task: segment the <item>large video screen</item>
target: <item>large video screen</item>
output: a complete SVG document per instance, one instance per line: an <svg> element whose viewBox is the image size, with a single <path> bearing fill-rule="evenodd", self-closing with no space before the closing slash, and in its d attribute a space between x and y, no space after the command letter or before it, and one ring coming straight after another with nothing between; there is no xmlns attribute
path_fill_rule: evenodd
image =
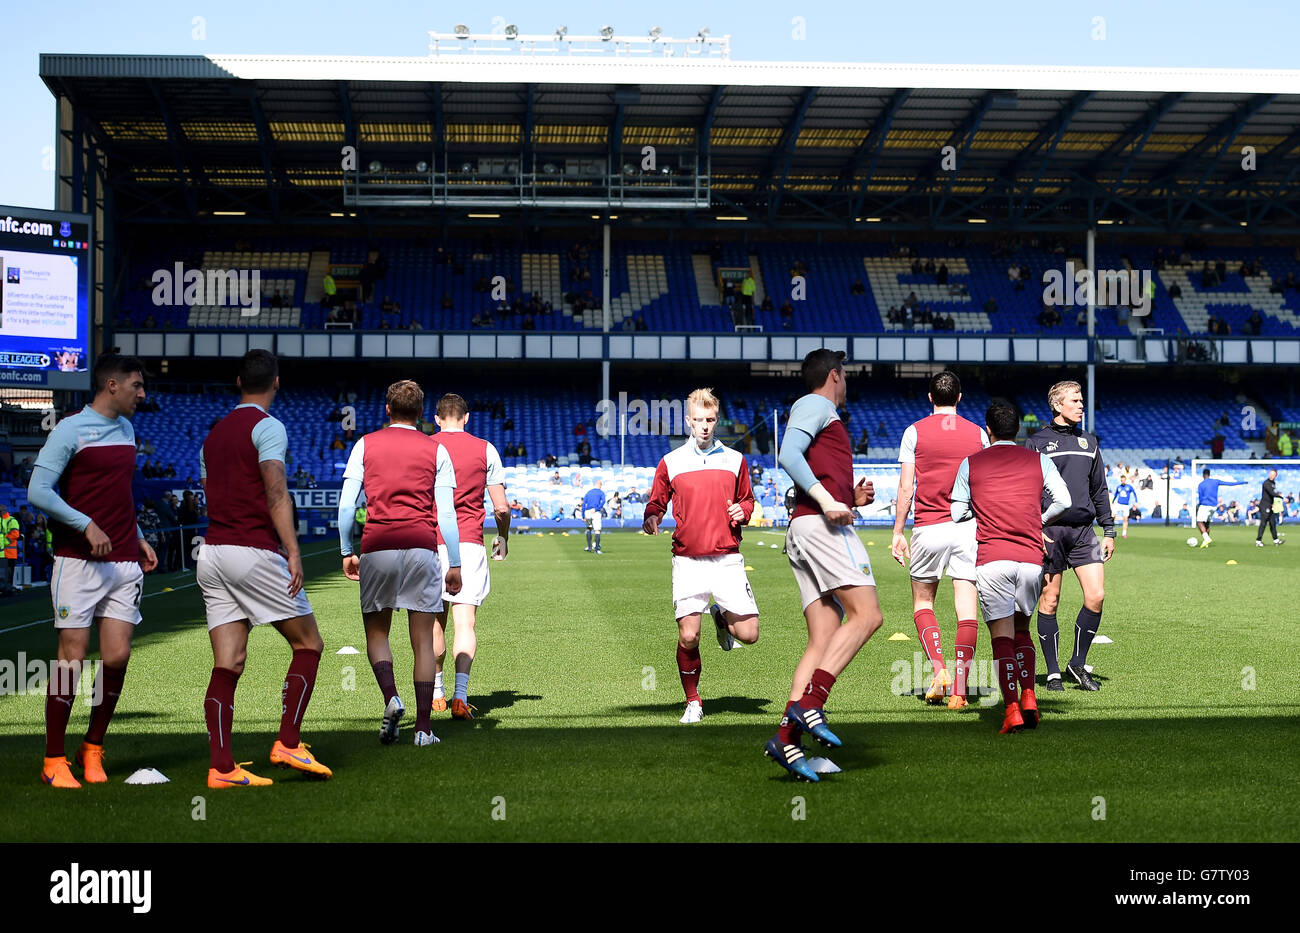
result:
<svg viewBox="0 0 1300 933"><path fill-rule="evenodd" d="M90 389L90 307L92 236L90 215L0 206L0 386L73 390Z"/></svg>

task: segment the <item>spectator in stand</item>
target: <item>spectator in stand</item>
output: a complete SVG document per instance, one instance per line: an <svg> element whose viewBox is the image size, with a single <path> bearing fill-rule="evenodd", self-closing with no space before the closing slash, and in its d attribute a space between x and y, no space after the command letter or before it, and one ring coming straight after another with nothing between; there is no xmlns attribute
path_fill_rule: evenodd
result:
<svg viewBox="0 0 1300 933"><path fill-rule="evenodd" d="M335 451L342 451L346 449L346 445L344 442L341 434L335 436L330 446L330 450Z"/></svg>
<svg viewBox="0 0 1300 933"><path fill-rule="evenodd" d="M178 518L184 535L187 539L198 533L196 527L199 523L200 515L198 501L193 491L187 490L183 493L181 503L178 509Z"/></svg>
<svg viewBox="0 0 1300 933"><path fill-rule="evenodd" d="M863 428L860 436L854 450L854 454L865 457L869 455L869 437L867 429Z"/></svg>
<svg viewBox="0 0 1300 933"><path fill-rule="evenodd" d="M441 303L441 309L447 311L454 310L454 302L450 293L451 292L444 292Z"/></svg>
<svg viewBox="0 0 1300 933"><path fill-rule="evenodd" d="M860 278L857 278L851 287L851 294L857 296L865 295L866 290Z"/></svg>
<svg viewBox="0 0 1300 933"><path fill-rule="evenodd" d="M1058 311L1053 307L1049 305L1044 305L1042 310L1038 316L1038 323L1040 327L1049 328L1054 326L1058 326L1061 322L1061 317Z"/></svg>
<svg viewBox="0 0 1300 933"><path fill-rule="evenodd" d="M1288 458L1293 455L1294 447L1293 440L1288 430L1284 430L1280 432L1277 442L1279 457Z"/></svg>
<svg viewBox="0 0 1300 933"><path fill-rule="evenodd" d="M642 315L638 315L636 319L636 331L648 331L649 328Z"/></svg>
<svg viewBox="0 0 1300 933"><path fill-rule="evenodd" d="M167 492L155 501L155 509L160 521L159 546L155 548L159 571L172 572L179 569L179 559L177 533L175 529L180 522L174 505L175 497L173 493Z"/></svg>
<svg viewBox="0 0 1300 933"><path fill-rule="evenodd" d="M990 296L984 304L983 309L986 314L991 315L997 312L998 306L995 298Z"/></svg>
<svg viewBox="0 0 1300 933"><path fill-rule="evenodd" d="M555 468L558 464L557 457L552 453L545 454L544 463L545 468Z"/></svg>
<svg viewBox="0 0 1300 933"><path fill-rule="evenodd" d="M945 263L940 263L936 272L936 284L941 285L946 285L948 282L949 270Z"/></svg>
<svg viewBox="0 0 1300 933"><path fill-rule="evenodd" d="M561 476L557 469L553 474L550 480L551 485L561 485L562 481Z"/></svg>

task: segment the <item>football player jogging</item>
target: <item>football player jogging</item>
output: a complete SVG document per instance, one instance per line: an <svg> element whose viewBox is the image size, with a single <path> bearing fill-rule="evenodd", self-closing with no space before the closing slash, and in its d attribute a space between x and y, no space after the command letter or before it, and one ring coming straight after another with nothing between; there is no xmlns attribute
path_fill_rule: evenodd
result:
<svg viewBox="0 0 1300 933"><path fill-rule="evenodd" d="M916 630L935 674L925 696L927 703L943 703L947 686L954 687L947 702L950 709L966 707L967 676L975 651L978 631L975 568L976 539L973 523L953 523L949 497L958 466L965 457L989 445L984 429L955 413L961 398L960 379L948 370L932 377L928 391L933 413L908 427L903 436L899 451L900 475L891 553L900 564L909 561ZM955 642L955 679L945 667L934 605L940 579L946 569L952 580L958 626ZM915 512L911 542L903 534L908 512L912 507L915 490Z"/></svg>
<svg viewBox="0 0 1300 933"><path fill-rule="evenodd" d="M360 583L361 607L369 660L385 703L380 729L381 744L395 744L405 707L397 691L389 635L393 610L406 610L414 660L416 715L414 745L429 746L439 742L429 723L435 688L434 617L443 608L444 568L438 549L438 530L446 531L445 590L453 594L460 592L460 548L454 499L456 480L448 451L416 427L424 411L424 393L416 382L406 379L389 386L386 395L387 426L360 438L349 455L337 513L344 576ZM358 555L353 552L352 532L358 501L363 492L367 510Z"/></svg>
<svg viewBox="0 0 1300 933"><path fill-rule="evenodd" d="M671 501L676 524L672 537L672 596L678 629L677 666L687 702L681 724L699 723L704 715L698 687L702 670L699 644L702 613L707 608L715 624L718 645L729 652L737 641L752 645L759 638L758 610L739 549L743 527L753 512L754 500L748 466L743 454L722 444L715 436L719 405L710 388L699 388L687 396L686 410L692 438L663 457L659 462L645 509L642 531L655 536Z"/></svg>
<svg viewBox="0 0 1300 933"><path fill-rule="evenodd" d="M1246 481L1233 481L1211 478L1211 471L1207 466L1202 473L1203 478L1197 488L1198 503L1196 515L1196 524L1202 535L1201 548L1208 548L1212 542L1208 529L1219 501L1219 491L1222 486L1244 485Z"/></svg>
<svg viewBox="0 0 1300 933"><path fill-rule="evenodd" d="M1100 625L1104 599L1104 563L1113 556L1116 536L1105 472L1096 436L1080 429L1084 408L1080 385L1074 381L1061 381L1052 386L1047 399L1054 419L1044 428L1027 439L1026 446L1049 457L1069 489L1071 505L1046 532L1048 540L1044 569L1045 577L1038 609L1037 630L1047 670L1046 687L1052 691L1064 690L1058 656L1059 628L1056 616L1064 571L1072 567L1080 584L1084 601L1076 617L1073 650L1064 672L1081 690L1094 691L1101 689L1086 663L1088 651ZM1103 527L1104 536L1099 543L1093 528L1094 521Z"/></svg>
<svg viewBox="0 0 1300 933"><path fill-rule="evenodd" d="M270 750L269 762L327 780L333 773L301 742L301 727L314 685L324 645L310 604L303 590L303 572L285 471L288 438L283 424L268 413L279 388L277 359L267 350L255 349L244 354L236 381L241 393L240 403L213 427L200 450L200 468L210 524L196 561L196 578L203 595L214 663L203 706L210 744L209 789L271 785L272 780L255 775L234 760L231 743L234 693L245 665L250 627L270 624L287 640L293 655L282 686L282 715L278 735Z"/></svg>
<svg viewBox="0 0 1300 933"><path fill-rule="evenodd" d="M460 395L448 393L439 400L434 418L440 429L435 439L449 453L455 476L455 510L458 529L462 585L458 592L448 588L443 594L443 602L450 605L454 629L453 653L456 683L450 705L452 718L463 720L474 719L468 697L469 675L477 652L476 615L490 591L490 578L483 536L486 496L491 498L497 533L493 546L493 558L503 560L507 556L510 513L505 493L505 473L498 451L491 443L464 430L469 417L468 405ZM436 675L433 709L440 712L447 708L441 677L446 653L446 606L437 615L434 636ZM438 523L439 555L444 564L451 558L447 534L453 523Z"/></svg>
<svg viewBox="0 0 1300 933"><path fill-rule="evenodd" d="M981 610L990 632L995 669L1004 703L1003 734L1036 727L1039 717L1035 694L1035 655L1029 626L1042 584L1044 545L1047 540L1043 527L1070 508L1070 494L1055 465L1043 453L1014 444L1020 423L1015 410L1004 403L993 403L986 412L987 433L994 443L961 462L951 494L951 517L954 522L976 521L976 583Z"/></svg>
<svg viewBox="0 0 1300 933"><path fill-rule="evenodd" d="M601 534L603 513L606 497L602 487L602 482L601 478L595 478L593 487L584 494L582 505L582 512L586 525L587 546L584 551L603 555L601 548ZM593 531L595 540L594 549L592 545Z"/></svg>
<svg viewBox="0 0 1300 933"><path fill-rule="evenodd" d="M792 406L779 460L795 485L795 505L787 531L786 550L797 584L808 629L808 644L795 670L791 691L777 734L765 745L765 754L802 780L819 781L801 746L801 735L806 730L821 744L836 748L843 743L828 727L823 708L837 679L883 621L868 556L853 527L854 508L870 504L874 497L873 485L864 479L854 486L851 440L836 411L847 399L842 351L819 349L808 353L802 364L802 376L808 392Z"/></svg>
<svg viewBox="0 0 1300 933"><path fill-rule="evenodd" d="M1131 507L1137 500L1137 492L1129 482L1126 474L1121 479L1112 498L1112 503L1119 506L1122 519L1122 526L1121 537L1126 539L1129 521L1129 515Z"/></svg>
<svg viewBox="0 0 1300 933"><path fill-rule="evenodd" d="M155 569L158 560L136 524L132 488L136 457L135 438L130 418L145 397L143 365L137 358L110 353L99 356L92 373L94 397L88 406L58 422L37 457L29 483L28 501L51 518L54 555L52 597L58 643L56 669L48 684L45 710L46 746L41 778L50 787L69 789L80 788L66 758L66 731L82 666L88 654L92 627L97 628L101 665L95 685L89 728L76 756L87 783L106 783L103 742L123 687L134 629L141 619L140 607L144 573Z"/></svg>
<svg viewBox="0 0 1300 933"><path fill-rule="evenodd" d="M1264 547L1262 539L1265 527L1269 527L1271 532L1273 545L1277 546L1285 543L1285 536L1279 537L1277 529L1278 514L1282 511L1282 507L1274 508L1275 501L1282 502L1277 496L1275 483L1277 475L1277 469L1270 469L1262 485L1261 490L1259 510L1259 527L1257 531L1256 547Z"/></svg>

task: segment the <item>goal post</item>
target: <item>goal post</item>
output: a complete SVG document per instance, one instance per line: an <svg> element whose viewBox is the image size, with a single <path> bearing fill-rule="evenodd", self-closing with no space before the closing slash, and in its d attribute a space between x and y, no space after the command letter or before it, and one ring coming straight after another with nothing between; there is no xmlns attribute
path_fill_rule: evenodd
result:
<svg viewBox="0 0 1300 933"><path fill-rule="evenodd" d="M1277 469L1275 484L1277 497L1283 499L1283 508L1278 514L1279 523L1300 517L1300 458L1240 459L1211 459L1195 458L1182 477L1170 480L1170 518L1180 515L1184 504L1194 522L1198 485L1203 480L1203 469L1211 469L1210 478L1241 482L1240 486L1220 486L1220 497L1226 505L1235 501L1238 505L1239 523L1246 524L1250 504L1260 496L1263 483L1271 469Z"/></svg>

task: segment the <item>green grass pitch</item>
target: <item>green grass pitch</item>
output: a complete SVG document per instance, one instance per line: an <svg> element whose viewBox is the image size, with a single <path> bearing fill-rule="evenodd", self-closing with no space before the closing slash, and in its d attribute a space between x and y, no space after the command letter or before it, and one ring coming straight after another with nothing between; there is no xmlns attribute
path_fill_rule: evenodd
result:
<svg viewBox="0 0 1300 933"><path fill-rule="evenodd" d="M1294 626L1300 544L1255 549L1253 528L1219 528L1211 550L1188 549L1186 528L1134 528L1109 565L1103 632L1115 641L1092 649L1102 692L1039 693L1044 722L1034 733L1000 736L1000 704L955 713L897 693L918 647L905 571L889 557L887 529L861 530L876 572L885 623L836 685L827 714L846 746L832 755L843 770L815 786L795 782L760 753L776 724L806 632L779 533L749 530L743 548L762 615L760 642L724 655L707 625L703 644L704 723L683 727L669 587L669 538L607 532L603 558L586 554L579 535L517 536L507 562L492 564L492 593L479 618L480 651L470 686L477 722L434 718L440 746L414 748L408 717L399 745L383 748L376 737L382 702L365 657L356 586L344 578L328 544L307 545L308 590L327 643L303 736L336 774L328 783L272 768L265 761L277 727L288 646L272 629L256 629L236 699L235 753L277 784L265 789L209 791L202 701L211 663L199 592L188 575L150 579L126 687L106 743L110 784L57 793L37 780L43 741L43 691L0 698L0 841L650 840L1033 841L1297 840L1300 810L1291 788L1300 733ZM52 625L13 628L51 615L46 590L29 600L0 604L0 660L53 657ZM399 688L412 704L410 645L400 616L393 637ZM1068 573L1059 614L1066 644L1081 596ZM138 788L121 783L132 770L158 767L172 783ZM948 657L955 628L946 582L937 607ZM69 732L69 758L84 732L89 710L78 701ZM981 629L977 660L990 658L987 630ZM348 644L363 654L337 655Z"/></svg>

